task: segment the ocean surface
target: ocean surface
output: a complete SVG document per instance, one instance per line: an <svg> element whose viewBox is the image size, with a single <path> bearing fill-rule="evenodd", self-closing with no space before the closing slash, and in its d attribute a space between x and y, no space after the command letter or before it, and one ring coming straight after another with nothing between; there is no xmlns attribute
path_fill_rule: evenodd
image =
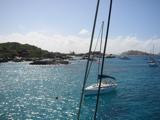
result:
<svg viewBox="0 0 160 120"><path fill-rule="evenodd" d="M85 70L86 60L76 60L67 65L29 65L29 62L17 63L12 62L6 63L0 63L0 120L33 120L76 120L78 108ZM122 60L117 58L111 59L106 59L104 70L106 74L116 77L118 86L116 90L108 94L102 95L100 97L98 112L98 120L160 120L160 67L150 67L148 66L146 57L142 57L133 57L129 60ZM95 96L84 97L84 100L81 115L81 120L91 120L93 116L95 106L96 98ZM91 84L96 82L97 74L97 62L94 62L87 82L87 86Z"/></svg>

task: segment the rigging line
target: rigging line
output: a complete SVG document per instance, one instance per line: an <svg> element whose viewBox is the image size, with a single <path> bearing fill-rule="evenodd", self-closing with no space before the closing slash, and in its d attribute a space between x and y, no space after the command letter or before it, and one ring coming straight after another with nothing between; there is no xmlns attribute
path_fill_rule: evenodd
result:
<svg viewBox="0 0 160 120"><path fill-rule="evenodd" d="M102 21L101 28L97 39L97 41L95 46L94 52L96 49L98 44L99 37L101 37L101 41L100 41L100 53L101 53L101 47L102 47L103 29L104 28L104 21ZM90 66L89 66L87 77L88 78L91 67L92 66L93 61L91 61ZM99 74L100 64L98 65L98 74ZM100 57L99 57L99 61L98 62L100 63ZM94 56L92 57L92 60L94 59ZM98 79L97 79L97 82L98 82ZM97 77L98 78L98 77Z"/></svg>
<svg viewBox="0 0 160 120"><path fill-rule="evenodd" d="M96 51L96 50L98 43L99 38L100 36L102 41L103 33L104 21L102 21L101 27L99 28L101 28L99 32L98 36L95 47L94 51ZM101 49L101 45L100 46L100 51ZM101 44L101 42L99 43Z"/></svg>
<svg viewBox="0 0 160 120"><path fill-rule="evenodd" d="M81 95L79 106L79 109L77 115L77 120L79 120L80 116L81 108L84 94L84 90L87 78L86 80L87 76L87 72L88 72L89 61L91 52L92 46L94 35L96 25L98 13L100 0L97 0L97 4L96 9L94 21L92 32L90 44L88 58L86 66L85 74L83 84Z"/></svg>
<svg viewBox="0 0 160 120"><path fill-rule="evenodd" d="M92 52L95 52L98 44L99 37L101 37L100 46L100 54L101 52L102 41L103 33L104 21L102 21L101 28L99 34L97 38L97 40L94 51ZM86 79L88 79L88 78L92 64L93 63L94 55L93 55L92 59L90 60L92 60L89 65L88 71ZM98 74L99 72L99 64L98 66ZM99 61L100 63L100 60Z"/></svg>
<svg viewBox="0 0 160 120"><path fill-rule="evenodd" d="M103 20L102 22L102 31L101 35L100 48L100 55L101 55L102 44L103 34L104 22ZM100 60L101 58L100 57L102 56L99 56L98 65L98 73L99 75L100 67ZM97 84L98 82L98 76L97 78Z"/></svg>
<svg viewBox="0 0 160 120"><path fill-rule="evenodd" d="M109 10L108 19L107 28L105 41L103 54L102 63L101 71L101 75L103 75L104 61L105 57L106 49L108 38L109 28L111 15L112 5L112 0L110 0L110 6ZM102 77L100 77L99 85L98 90L97 98L95 111L94 116L94 120L96 120L98 105L99 101L100 91L102 79Z"/></svg>

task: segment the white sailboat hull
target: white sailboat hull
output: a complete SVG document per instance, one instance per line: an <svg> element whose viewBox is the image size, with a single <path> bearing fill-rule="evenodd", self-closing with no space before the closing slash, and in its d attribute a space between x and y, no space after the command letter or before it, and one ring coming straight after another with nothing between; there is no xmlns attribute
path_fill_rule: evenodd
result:
<svg viewBox="0 0 160 120"><path fill-rule="evenodd" d="M107 84L101 83L100 95L101 94L103 94L108 93L114 90L115 90L115 89L117 86L117 84L113 83L109 83L111 84L107 83ZM85 96L90 95L97 95L98 91L99 84L98 86L98 84L94 84L90 86L89 85L86 89L85 87Z"/></svg>
<svg viewBox="0 0 160 120"><path fill-rule="evenodd" d="M149 62L149 66L152 67L158 67L158 64L155 62Z"/></svg>

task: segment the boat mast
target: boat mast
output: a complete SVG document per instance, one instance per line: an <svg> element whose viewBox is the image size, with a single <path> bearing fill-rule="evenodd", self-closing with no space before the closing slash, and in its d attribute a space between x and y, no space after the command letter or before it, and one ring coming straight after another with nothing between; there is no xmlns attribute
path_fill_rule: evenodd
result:
<svg viewBox="0 0 160 120"><path fill-rule="evenodd" d="M92 32L90 44L89 50L87 63L86 66L85 74L83 84L81 95L79 106L79 109L77 115L77 120L79 120L80 116L82 103L84 95L84 91L87 79L87 75L89 66L89 63L91 52L93 41L95 30L97 19L99 7L100 0L97 0L97 4L96 9L94 21Z"/></svg>
<svg viewBox="0 0 160 120"><path fill-rule="evenodd" d="M108 38L109 28L111 15L112 5L112 0L110 0L110 5L108 17L107 29L106 34L104 48L102 61L101 72L101 76L103 75L104 61L105 57L106 49ZM98 89L97 99L96 102L96 106L94 116L94 120L96 120L98 105L99 101L100 91L102 79L102 77L101 77L100 77Z"/></svg>
<svg viewBox="0 0 160 120"><path fill-rule="evenodd" d="M101 35L100 46L100 50L98 64L98 74L99 76L100 68L100 61L101 57L102 45L103 33L104 25L104 21L102 21L101 30ZM99 78L97 76L97 83L98 85L98 80Z"/></svg>

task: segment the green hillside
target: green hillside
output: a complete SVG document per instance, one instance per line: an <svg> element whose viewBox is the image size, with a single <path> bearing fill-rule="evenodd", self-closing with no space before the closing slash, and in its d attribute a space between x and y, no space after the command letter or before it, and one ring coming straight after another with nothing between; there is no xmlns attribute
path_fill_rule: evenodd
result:
<svg viewBox="0 0 160 120"><path fill-rule="evenodd" d="M16 57L19 56L17 57L30 58L52 58L57 57L55 56L62 58L66 56L64 54L49 52L45 50L42 50L42 49L35 46L34 46L27 44L22 44L14 42L9 42L7 43L1 43L0 46L0 58L11 58L11 59Z"/></svg>

